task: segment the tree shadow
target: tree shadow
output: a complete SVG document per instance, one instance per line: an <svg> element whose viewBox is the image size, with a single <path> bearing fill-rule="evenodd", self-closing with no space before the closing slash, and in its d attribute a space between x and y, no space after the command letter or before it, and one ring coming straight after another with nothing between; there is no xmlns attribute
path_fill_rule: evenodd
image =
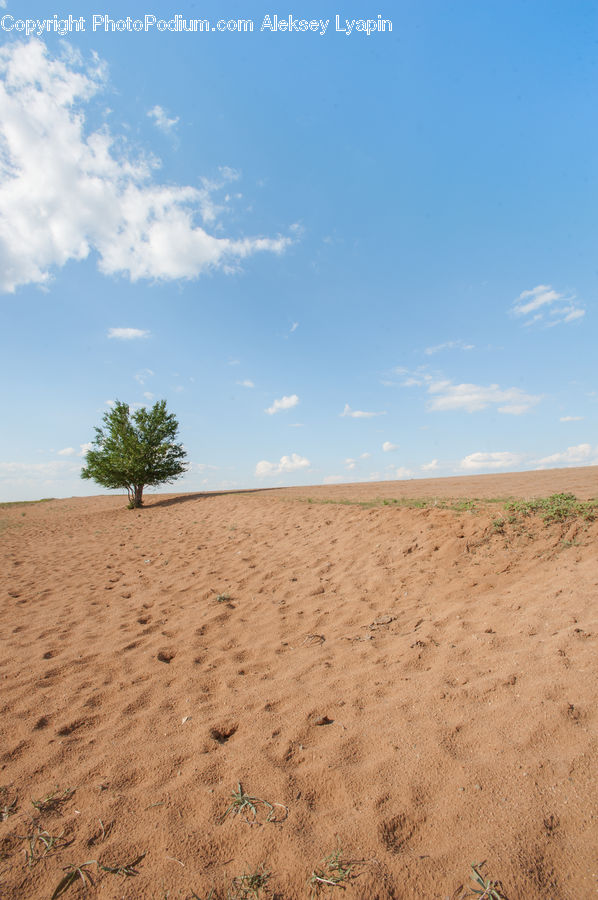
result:
<svg viewBox="0 0 598 900"><path fill-rule="evenodd" d="M195 500L207 500L222 496L235 495L253 493L261 493L273 490L276 488L255 488L253 489L247 489L227 490L208 492L197 492L180 494L159 500L154 500L153 495L149 495L144 498L144 508L168 507Z"/></svg>

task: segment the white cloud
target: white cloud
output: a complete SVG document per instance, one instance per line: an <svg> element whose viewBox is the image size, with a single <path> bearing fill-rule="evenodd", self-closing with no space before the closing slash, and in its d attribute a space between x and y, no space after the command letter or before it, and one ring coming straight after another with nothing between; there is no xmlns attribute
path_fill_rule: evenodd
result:
<svg viewBox="0 0 598 900"><path fill-rule="evenodd" d="M290 334L292 334L297 329L299 324L298 322L294 322L291 327L289 333Z"/></svg>
<svg viewBox="0 0 598 900"><path fill-rule="evenodd" d="M351 458L347 458L345 461L345 465L348 470L353 470L355 469L357 465L357 461L355 459Z"/></svg>
<svg viewBox="0 0 598 900"><path fill-rule="evenodd" d="M485 468L490 469L514 468L522 464L523 459L522 455L506 451L498 452L479 452L473 453L467 456L460 462L461 469L474 470Z"/></svg>
<svg viewBox="0 0 598 900"><path fill-rule="evenodd" d="M579 445L568 447L564 452L558 452L535 461L538 467L548 467L561 465L572 466L587 464L590 462L590 458L598 452L597 450L592 450L590 443L584 443ZM593 458L592 463L597 461Z"/></svg>
<svg viewBox="0 0 598 900"><path fill-rule="evenodd" d="M363 452L365 453L360 454L360 459L367 459L371 457L371 453L367 452Z"/></svg>
<svg viewBox="0 0 598 900"><path fill-rule="evenodd" d="M450 341L426 348L424 352L427 355L432 355L444 350L455 349L459 349L464 351L468 351L474 349L474 345L468 344L461 340L457 340L455 341Z"/></svg>
<svg viewBox="0 0 598 900"><path fill-rule="evenodd" d="M407 479L413 477L414 473L413 471L406 467L397 467L395 471L395 477L400 480L403 479Z"/></svg>
<svg viewBox="0 0 598 900"><path fill-rule="evenodd" d="M341 475L331 475L323 477L323 484L331 484L342 483L345 478Z"/></svg>
<svg viewBox="0 0 598 900"><path fill-rule="evenodd" d="M170 133L174 127L179 121L179 117L169 118L163 107L157 105L147 112L147 116L154 119L155 126L165 133Z"/></svg>
<svg viewBox="0 0 598 900"><path fill-rule="evenodd" d="M143 396L145 399L149 401L153 400L155 395L151 392L149 391L145 391L144 393L143 391Z"/></svg>
<svg viewBox="0 0 598 900"><path fill-rule="evenodd" d="M141 385L144 385L147 379L151 377L155 374L151 369L147 368L141 370L134 375L134 379Z"/></svg>
<svg viewBox="0 0 598 900"><path fill-rule="evenodd" d="M498 412L507 414L518 415L525 413L540 401L541 397L528 394L516 387L502 389L496 384L485 386L467 383L455 384L448 380L430 382L427 389L432 398L429 402L428 408L433 411L446 411L463 410L470 413L484 410L492 405L496 405Z"/></svg>
<svg viewBox="0 0 598 900"><path fill-rule="evenodd" d="M399 445L394 444L388 441L385 441L382 445L382 450L385 452L391 452L397 450L399 447Z"/></svg>
<svg viewBox="0 0 598 900"><path fill-rule="evenodd" d="M67 447L58 451L58 455L63 456L69 456L74 455L76 451L73 447Z"/></svg>
<svg viewBox="0 0 598 900"><path fill-rule="evenodd" d="M565 295L554 290L551 285L539 285L532 289L523 291L513 304L512 312L517 316L525 319L524 325L529 325L540 322L548 326L571 322L585 316L585 310L577 299L575 294Z"/></svg>
<svg viewBox="0 0 598 900"><path fill-rule="evenodd" d="M350 404L345 404L344 410L340 415L340 417L365 418L370 418L383 415L386 415L386 411L376 412L369 412L358 410L352 410L349 405Z"/></svg>
<svg viewBox="0 0 598 900"><path fill-rule="evenodd" d="M92 449L92 442L85 442L87 443L80 444L80 450L78 454L80 457L85 456L88 451Z"/></svg>
<svg viewBox="0 0 598 900"><path fill-rule="evenodd" d="M294 453L289 456L283 456L278 463L275 463L264 460L258 462L256 466L255 473L256 477L264 477L293 472L310 466L310 461L306 458Z"/></svg>
<svg viewBox="0 0 598 900"><path fill-rule="evenodd" d="M296 406L299 402L299 397L295 394L288 396L283 396L282 398L274 400L272 406L266 409L265 412L270 415L276 414L278 412L290 409Z"/></svg>
<svg viewBox="0 0 598 900"><path fill-rule="evenodd" d="M219 467L210 464L200 463L193 463L191 468L196 470L200 472L211 471L217 471Z"/></svg>
<svg viewBox="0 0 598 900"><path fill-rule="evenodd" d="M580 416L563 416L565 417L560 417L560 422L573 422L582 421L584 417Z"/></svg>
<svg viewBox="0 0 598 900"><path fill-rule="evenodd" d="M90 63L83 66L80 56L67 48L62 57L51 56L43 42L33 39L23 42L11 42L0 48L0 290L13 293L19 285L48 283L53 270L71 260L80 261L96 252L101 273L125 275L130 281L192 279L212 270L237 271L242 260L259 251L282 253L292 240L284 237L214 237L196 222L198 216L205 222L214 218L213 183L201 182L201 187L157 183L153 178L159 163L152 157L138 158L124 140L115 138L106 126L92 132L86 124L85 106L106 85L106 68L94 53Z"/></svg>
<svg viewBox="0 0 598 900"><path fill-rule="evenodd" d="M131 340L149 337L150 332L148 330L124 327L109 328L107 335L109 339Z"/></svg>
<svg viewBox="0 0 598 900"><path fill-rule="evenodd" d="M242 386L247 388L251 388L255 387L254 382L248 379L244 379L246 380L238 381L236 383L237 385Z"/></svg>
<svg viewBox="0 0 598 900"><path fill-rule="evenodd" d="M432 461L428 463L421 466L422 471L436 471L439 467L439 463L437 459L433 459Z"/></svg>

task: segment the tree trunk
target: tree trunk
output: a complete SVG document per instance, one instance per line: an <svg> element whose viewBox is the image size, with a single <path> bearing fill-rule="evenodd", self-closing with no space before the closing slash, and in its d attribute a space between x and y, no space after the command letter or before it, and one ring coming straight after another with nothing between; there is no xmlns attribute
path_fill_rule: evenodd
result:
<svg viewBox="0 0 598 900"><path fill-rule="evenodd" d="M143 489L144 485L135 485L133 503L133 508L140 508L143 504L142 496L143 494Z"/></svg>

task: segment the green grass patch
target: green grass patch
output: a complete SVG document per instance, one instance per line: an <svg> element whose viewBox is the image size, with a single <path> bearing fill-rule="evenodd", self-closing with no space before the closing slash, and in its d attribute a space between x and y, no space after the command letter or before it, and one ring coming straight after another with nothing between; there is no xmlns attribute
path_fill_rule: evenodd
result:
<svg viewBox="0 0 598 900"><path fill-rule="evenodd" d="M513 515L519 518L528 517L534 515L540 515L545 523L562 522L569 519L580 518L587 521L594 521L598 515L598 500L580 501L571 493L556 493L544 498L539 498L528 500L513 500L505 503L505 509Z"/></svg>

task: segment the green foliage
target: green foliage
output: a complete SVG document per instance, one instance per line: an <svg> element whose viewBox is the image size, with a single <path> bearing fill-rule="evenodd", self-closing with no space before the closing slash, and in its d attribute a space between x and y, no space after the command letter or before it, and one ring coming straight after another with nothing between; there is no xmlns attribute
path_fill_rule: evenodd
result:
<svg viewBox="0 0 598 900"><path fill-rule="evenodd" d="M595 519L598 515L598 501L594 500L586 501L580 501L571 493L556 493L546 498L539 498L525 501L521 500L512 501L506 504L505 508L511 513L525 517L535 514L540 514L546 523L555 522L561 522L571 518L582 518L590 521Z"/></svg>
<svg viewBox="0 0 598 900"><path fill-rule="evenodd" d="M178 423L174 414L167 412L165 400L157 401L150 409L143 407L131 413L128 404L119 401L103 416L103 427L97 428L92 448L86 453L86 465L80 474L83 479L92 479L107 489L127 489L130 509L141 507L144 487L170 483L187 470L184 461L186 454L181 444L176 442Z"/></svg>

